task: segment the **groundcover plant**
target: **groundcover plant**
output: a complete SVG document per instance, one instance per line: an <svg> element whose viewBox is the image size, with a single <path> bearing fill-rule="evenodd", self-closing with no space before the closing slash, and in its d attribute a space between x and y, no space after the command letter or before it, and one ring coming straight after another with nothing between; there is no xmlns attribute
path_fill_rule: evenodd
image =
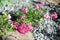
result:
<svg viewBox="0 0 60 40"><path fill-rule="evenodd" d="M59 28L58 25L51 19L57 19L58 18L58 14L55 12L54 11L51 15L49 12L49 9L44 7L45 6L45 2L41 2L40 4L36 4L33 6L28 6L26 7L22 6L22 8L18 8L18 9L19 10L15 11L14 7L12 7L8 10L7 10L0 12L0 36L4 36L8 34L10 32L17 31L22 34L25 34L29 32L32 32L35 39L38 40L51 40L51 38L53 40L53 36L56 32L56 29ZM0 1L2 3L3 0ZM13 0L9 1L10 2ZM48 35L49 35L49 36L48 37ZM51 37L52 35L52 38Z"/></svg>

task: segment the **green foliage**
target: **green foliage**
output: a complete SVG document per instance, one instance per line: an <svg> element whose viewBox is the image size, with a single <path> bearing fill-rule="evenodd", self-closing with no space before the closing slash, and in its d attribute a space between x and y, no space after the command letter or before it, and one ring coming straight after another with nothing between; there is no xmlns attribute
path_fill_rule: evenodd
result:
<svg viewBox="0 0 60 40"><path fill-rule="evenodd" d="M13 31L14 28L11 26L12 25L8 23L8 16L5 12L5 14L1 16L0 14L0 36L4 36L5 35L9 32Z"/></svg>
<svg viewBox="0 0 60 40"><path fill-rule="evenodd" d="M34 7L33 9L30 5L30 7L26 7L28 8L28 11L25 15L22 11L16 12L15 11L15 15L19 18L17 18L17 22L20 24L23 23L29 24L30 23L35 26L35 23L40 21L40 20L42 17L44 21L44 14L47 10L46 9L42 10L43 9L36 10ZM24 20L20 19L20 16L24 16L25 19Z"/></svg>
<svg viewBox="0 0 60 40"><path fill-rule="evenodd" d="M6 7L6 5L8 5L12 4L13 0L0 0L0 9L2 7Z"/></svg>
<svg viewBox="0 0 60 40"><path fill-rule="evenodd" d="M10 24L8 21L8 14L11 14L12 17L12 14L18 18L16 18L17 20L16 21L19 25L23 23L30 24L31 23L34 27L36 24L36 22L38 22L44 20L44 13L48 10L44 9L45 10L40 9L36 10L36 9L30 6L26 8L28 9L28 11L25 15L24 12L22 10L18 11L14 11L13 9L14 13L12 11L11 13L6 11L7 12L3 13L2 17L0 14L0 36L4 36L5 35L9 32L14 31L14 29L13 25L10 25L14 22L11 20ZM1 7L6 5L8 0L6 1L4 0L4 5L2 1L3 1L3 0L0 2L2 5ZM21 19L20 16L24 16L24 19ZM11 2L11 1L12 0L8 1ZM22 8L23 8L23 7L22 6ZM42 20L41 20L41 19L42 19Z"/></svg>

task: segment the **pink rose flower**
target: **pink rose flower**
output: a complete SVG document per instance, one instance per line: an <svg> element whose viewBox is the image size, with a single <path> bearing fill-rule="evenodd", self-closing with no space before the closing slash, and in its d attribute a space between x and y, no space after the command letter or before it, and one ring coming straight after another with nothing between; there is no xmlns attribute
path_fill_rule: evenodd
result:
<svg viewBox="0 0 60 40"><path fill-rule="evenodd" d="M15 21L14 20L13 25L16 27L18 27L18 23Z"/></svg>
<svg viewBox="0 0 60 40"><path fill-rule="evenodd" d="M45 4L45 2L41 2L41 5L44 6Z"/></svg>
<svg viewBox="0 0 60 40"><path fill-rule="evenodd" d="M45 2L41 2L40 8L44 9Z"/></svg>
<svg viewBox="0 0 60 40"><path fill-rule="evenodd" d="M45 14L44 17L48 20L50 20L50 18L49 14Z"/></svg>
<svg viewBox="0 0 60 40"><path fill-rule="evenodd" d="M36 9L37 11L39 9L39 5L37 3L35 7Z"/></svg>
<svg viewBox="0 0 60 40"><path fill-rule="evenodd" d="M21 10L25 13L29 12L27 11L29 10L25 7Z"/></svg>
<svg viewBox="0 0 60 40"><path fill-rule="evenodd" d="M29 31L28 28L26 24L21 24L18 28L17 26L17 31L23 34L29 33L27 32Z"/></svg>
<svg viewBox="0 0 60 40"><path fill-rule="evenodd" d="M25 16L20 16L20 20L21 18L23 21L24 17Z"/></svg>
<svg viewBox="0 0 60 40"><path fill-rule="evenodd" d="M32 32L34 27L30 24L26 25L28 26L30 32Z"/></svg>
<svg viewBox="0 0 60 40"><path fill-rule="evenodd" d="M51 14L52 17L56 19L58 17L57 14L58 13L53 12L55 13Z"/></svg>

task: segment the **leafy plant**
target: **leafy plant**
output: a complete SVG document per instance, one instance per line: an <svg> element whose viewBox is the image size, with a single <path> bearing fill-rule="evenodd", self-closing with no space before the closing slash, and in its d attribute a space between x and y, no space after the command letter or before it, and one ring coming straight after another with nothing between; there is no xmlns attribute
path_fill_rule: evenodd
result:
<svg viewBox="0 0 60 40"><path fill-rule="evenodd" d="M15 29L11 26L11 22L9 25L8 18L8 16L5 12L4 15L0 15L0 36L4 36L5 35L9 32L13 31Z"/></svg>

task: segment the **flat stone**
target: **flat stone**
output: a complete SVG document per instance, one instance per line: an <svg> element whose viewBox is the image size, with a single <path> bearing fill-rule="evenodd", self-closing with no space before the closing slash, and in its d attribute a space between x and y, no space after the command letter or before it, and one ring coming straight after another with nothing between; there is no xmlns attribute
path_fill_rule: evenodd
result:
<svg viewBox="0 0 60 40"><path fill-rule="evenodd" d="M19 32L15 31L16 32L12 32L11 34L4 37L3 36L3 40L34 40L34 38L31 32L28 33L24 35L25 34L20 34Z"/></svg>

